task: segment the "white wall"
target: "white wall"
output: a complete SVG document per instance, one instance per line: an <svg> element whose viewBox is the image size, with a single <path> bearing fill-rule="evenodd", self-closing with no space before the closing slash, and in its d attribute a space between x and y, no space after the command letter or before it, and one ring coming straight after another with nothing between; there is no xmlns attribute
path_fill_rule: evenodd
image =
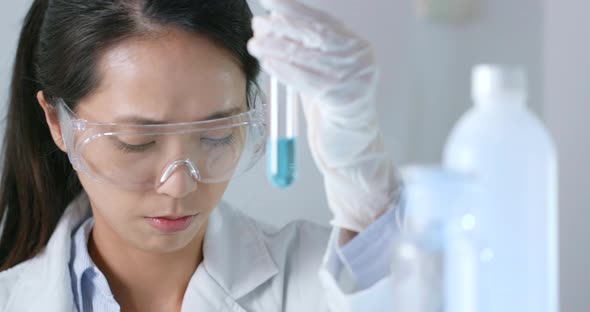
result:
<svg viewBox="0 0 590 312"><path fill-rule="evenodd" d="M0 117L2 121L0 134L3 134L5 115L5 108L7 104L9 84L12 71L12 64L14 60L17 42L23 20L30 5L30 1L20 1L8 2L0 2L0 85Z"/></svg>
<svg viewBox="0 0 590 312"><path fill-rule="evenodd" d="M588 203L590 203L590 167L587 162L590 158L590 141L587 136L590 132L590 20L587 15L590 10L590 2L583 0L545 0L545 37L544 54L545 76L545 113L549 126L555 137L559 149L561 186L560 193L560 231L561 307L563 312L578 311L590 311L590 302L588 297L590 253L588 247L590 211Z"/></svg>

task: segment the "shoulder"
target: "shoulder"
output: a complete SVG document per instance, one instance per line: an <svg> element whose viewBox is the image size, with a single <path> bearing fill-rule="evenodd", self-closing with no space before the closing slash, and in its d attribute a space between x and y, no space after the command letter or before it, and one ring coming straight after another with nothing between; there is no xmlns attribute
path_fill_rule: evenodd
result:
<svg viewBox="0 0 590 312"><path fill-rule="evenodd" d="M283 291L283 303L286 307L293 305L300 306L302 302L297 302L303 295L307 301L315 307L323 301L324 291L318 274L322 265L328 246L331 231L329 227L319 225L313 222L301 220L293 221L282 227L275 227L259 222L255 222L273 259L279 270L278 279Z"/></svg>
<svg viewBox="0 0 590 312"><path fill-rule="evenodd" d="M32 298L32 294L27 289L30 284L35 282L36 279L41 277L41 274L38 274L41 264L38 258L33 258L17 265L7 270L0 272L0 311L11 311L14 305L22 305L16 301L24 299L20 294L26 293L28 298Z"/></svg>
<svg viewBox="0 0 590 312"><path fill-rule="evenodd" d="M275 258L305 256L306 259L315 261L319 263L327 247L330 234L330 228L310 221L300 220L293 221L281 227L273 226L259 221L253 220L252 222L257 229L268 248Z"/></svg>
<svg viewBox="0 0 590 312"><path fill-rule="evenodd" d="M326 252L331 232L331 228L327 226L323 226L314 222L305 220L295 220L283 226L279 226L271 225L248 216L239 210L237 213L241 214L244 221L249 223L254 230L255 234L262 242L268 251L279 272L279 278L292 285L299 284L306 287L310 290L315 289L309 285L319 285L318 272L322 265L322 261Z"/></svg>
<svg viewBox="0 0 590 312"><path fill-rule="evenodd" d="M58 224L45 248L33 258L0 273L0 311L40 311L42 306L45 310L59 311L69 311L72 303L69 269L71 234L76 227L91 214L85 194L81 194L68 206ZM35 298L35 300L28 299Z"/></svg>
<svg viewBox="0 0 590 312"><path fill-rule="evenodd" d="M277 305L284 311L291 311L310 310L323 311L325 304L324 291L318 273L322 266L322 261L326 252L331 233L330 227L320 225L310 221L299 220L293 221L283 226L270 225L255 219L234 208L230 208L233 217L237 217L242 225L250 229L249 233L256 237L257 242L251 242L250 248L256 245L263 246L276 268L276 272L268 282L256 292L242 299L241 304L254 310L260 310L259 306L250 306L248 298L255 302L259 302L262 297L269 300L263 302L275 302L276 306L271 304L266 308L278 310ZM256 300L249 297L254 296ZM256 262L261 262L260 258Z"/></svg>
<svg viewBox="0 0 590 312"><path fill-rule="evenodd" d="M289 270L313 272L315 276L319 269L329 241L331 231L330 227L320 225L311 221L297 220L280 227L265 223L248 216L244 212L223 202L220 206L220 213L224 217L216 219L224 219L224 223L231 228L233 240L230 244L247 244L251 246L263 246L271 257L279 271ZM252 235L249 239L235 237L241 235Z"/></svg>
<svg viewBox="0 0 590 312"><path fill-rule="evenodd" d="M4 311L4 309L7 305L13 290L23 276L23 273L25 273L33 260L29 260L16 266L1 272L0 273L0 311Z"/></svg>
<svg viewBox="0 0 590 312"><path fill-rule="evenodd" d="M306 259L313 260L319 264L323 255L326 250L331 231L330 227L321 225L311 221L301 220L295 220L283 226L277 226L268 224L259 220L254 219L238 209L225 204L225 209L230 209L232 214L243 222L248 224L255 234L265 245L278 266L288 258L298 257L304 253Z"/></svg>

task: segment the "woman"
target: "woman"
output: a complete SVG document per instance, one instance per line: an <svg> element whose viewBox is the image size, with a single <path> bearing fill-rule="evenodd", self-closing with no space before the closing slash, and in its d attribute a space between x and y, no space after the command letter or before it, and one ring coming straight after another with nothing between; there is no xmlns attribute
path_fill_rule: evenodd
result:
<svg viewBox="0 0 590 312"><path fill-rule="evenodd" d="M376 117L374 98L377 76L370 46L321 13L289 0L269 0L262 3L272 14L254 20L245 0L35 0L26 18L18 48L11 89L0 202L3 230L0 247L0 311L317 311L352 307L360 296L369 304L376 303L366 295L385 289L388 240L395 228L397 188L390 159L385 155ZM258 57L264 69L302 92L312 151L325 180L330 207L334 215L332 237L327 229L299 221L280 230L258 223L220 202L229 180L252 166L264 151L264 113L257 100ZM317 273L325 252L325 260L321 283ZM347 278L352 282L349 289L341 281Z"/></svg>

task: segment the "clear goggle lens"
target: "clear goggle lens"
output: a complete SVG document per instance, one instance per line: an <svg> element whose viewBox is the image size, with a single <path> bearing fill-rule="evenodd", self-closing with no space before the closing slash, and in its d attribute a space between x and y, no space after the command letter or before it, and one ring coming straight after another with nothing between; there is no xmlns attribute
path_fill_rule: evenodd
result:
<svg viewBox="0 0 590 312"><path fill-rule="evenodd" d="M251 168L264 153L266 135L263 108L223 119L201 122L177 124L138 126L125 126L113 124L97 124L74 118L73 114L64 103L60 110L60 120L62 127L71 131L62 130L70 159L74 168L87 174L97 180L130 189L148 189L157 187L164 182L175 170L184 169L197 181L204 183L218 183L227 181Z"/></svg>

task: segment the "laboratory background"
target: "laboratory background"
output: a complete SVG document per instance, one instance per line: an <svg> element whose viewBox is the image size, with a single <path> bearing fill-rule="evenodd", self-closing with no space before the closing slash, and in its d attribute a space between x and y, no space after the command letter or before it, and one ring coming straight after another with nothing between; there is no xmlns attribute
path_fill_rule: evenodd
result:
<svg viewBox="0 0 590 312"><path fill-rule="evenodd" d="M590 237L590 211L587 207L590 200L590 166L584 161L590 159L590 83L590 2L582 0L316 0L303 2L330 12L373 43L381 69L381 82L378 94L379 110L387 149L399 166L440 162L445 141L457 119L472 105L470 97L471 69L480 62L523 65L529 77L529 106L546 124L557 145L559 157L559 239L560 311L590 311L590 302L586 295L590 280L590 247L587 242ZM326 225L330 217L320 174L314 164L303 135L301 135L296 184L285 190L276 190L267 182L265 162L261 160L253 170L232 182L224 199L264 222L280 226L301 217ZM21 23L30 4L29 0L0 1L0 97L2 120L0 131L4 131L6 106L12 64ZM263 12L255 1L250 0L255 14ZM300 133L305 134L303 123Z"/></svg>

